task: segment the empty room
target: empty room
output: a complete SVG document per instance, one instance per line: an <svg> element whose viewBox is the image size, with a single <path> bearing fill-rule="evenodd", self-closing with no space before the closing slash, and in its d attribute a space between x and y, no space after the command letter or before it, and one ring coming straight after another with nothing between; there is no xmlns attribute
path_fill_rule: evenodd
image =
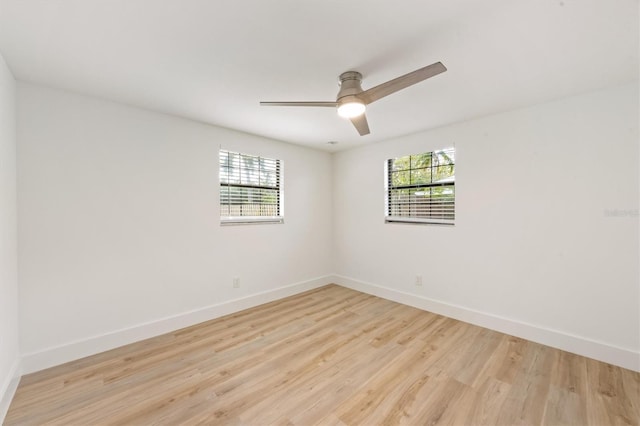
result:
<svg viewBox="0 0 640 426"><path fill-rule="evenodd" d="M639 0L262 1L146 0L0 0L0 423L7 425L151 425L204 424L241 425L640 425L640 171Z"/></svg>

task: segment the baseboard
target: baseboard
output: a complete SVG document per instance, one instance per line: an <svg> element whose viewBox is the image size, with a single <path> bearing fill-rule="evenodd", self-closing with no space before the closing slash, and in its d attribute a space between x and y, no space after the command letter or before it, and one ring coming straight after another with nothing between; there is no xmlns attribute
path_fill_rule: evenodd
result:
<svg viewBox="0 0 640 426"><path fill-rule="evenodd" d="M585 338L507 318L494 315L404 292L339 275L334 275L333 279L336 284L362 292L469 323L487 328L549 346L632 370L640 372L640 353Z"/></svg>
<svg viewBox="0 0 640 426"><path fill-rule="evenodd" d="M76 341L32 353L23 354L22 361L22 369L24 375L115 348L183 328L266 303L332 283L333 276L324 276L262 292L168 317Z"/></svg>
<svg viewBox="0 0 640 426"><path fill-rule="evenodd" d="M17 389L21 376L21 363L19 359L14 362L14 363L0 389L0 424L3 424L11 402Z"/></svg>
<svg viewBox="0 0 640 426"><path fill-rule="evenodd" d="M339 275L329 275L255 294L214 305L126 328L53 347L44 350L23 355L21 364L16 364L15 370L27 374L142 340L293 295L331 283L335 283L342 286L397 302L473 324L595 359L635 371L640 371L640 353L558 331L439 301ZM13 380L7 380L5 393L1 394L0 415L5 407L5 400L9 395L6 410L19 380L19 375Z"/></svg>

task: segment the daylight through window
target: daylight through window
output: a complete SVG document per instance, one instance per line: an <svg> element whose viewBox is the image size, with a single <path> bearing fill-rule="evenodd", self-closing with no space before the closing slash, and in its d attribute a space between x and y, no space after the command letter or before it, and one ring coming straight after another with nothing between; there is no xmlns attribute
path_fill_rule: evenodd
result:
<svg viewBox="0 0 640 426"><path fill-rule="evenodd" d="M283 223L283 209L281 181L282 166L280 160L220 150L219 165L220 187L220 213L221 223L257 223L264 222Z"/></svg>
<svg viewBox="0 0 640 426"><path fill-rule="evenodd" d="M387 184L386 193L386 207L385 218L387 222L407 222L444 224L453 225L455 217L455 147L441 150L386 160L386 169Z"/></svg>

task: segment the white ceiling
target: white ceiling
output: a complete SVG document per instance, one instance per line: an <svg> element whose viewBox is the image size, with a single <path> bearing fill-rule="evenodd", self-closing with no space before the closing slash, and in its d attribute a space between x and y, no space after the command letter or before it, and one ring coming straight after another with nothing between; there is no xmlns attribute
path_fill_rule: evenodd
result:
<svg viewBox="0 0 640 426"><path fill-rule="evenodd" d="M401 0L41 0L0 0L0 50L17 79L92 95L281 140L333 151L386 139L442 125L638 79L638 0ZM351 69L362 72L364 89L440 60L448 71L369 106L367 113L372 134L360 137L350 123L330 108L259 107L259 100L336 100L338 74ZM338 141L339 145L328 145L326 141Z"/></svg>

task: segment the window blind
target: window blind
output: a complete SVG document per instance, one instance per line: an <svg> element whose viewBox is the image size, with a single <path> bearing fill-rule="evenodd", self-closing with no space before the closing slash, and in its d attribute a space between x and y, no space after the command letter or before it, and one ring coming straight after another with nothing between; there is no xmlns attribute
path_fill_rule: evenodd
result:
<svg viewBox="0 0 640 426"><path fill-rule="evenodd" d="M455 148L447 148L442 150L390 159L386 163L386 210L385 221L390 222L402 222L431 223L453 225L455 218Z"/></svg>
<svg viewBox="0 0 640 426"><path fill-rule="evenodd" d="M220 190L220 213L221 223L253 223L268 222L283 223L281 180L281 160L268 158L224 150L220 150L219 162Z"/></svg>

